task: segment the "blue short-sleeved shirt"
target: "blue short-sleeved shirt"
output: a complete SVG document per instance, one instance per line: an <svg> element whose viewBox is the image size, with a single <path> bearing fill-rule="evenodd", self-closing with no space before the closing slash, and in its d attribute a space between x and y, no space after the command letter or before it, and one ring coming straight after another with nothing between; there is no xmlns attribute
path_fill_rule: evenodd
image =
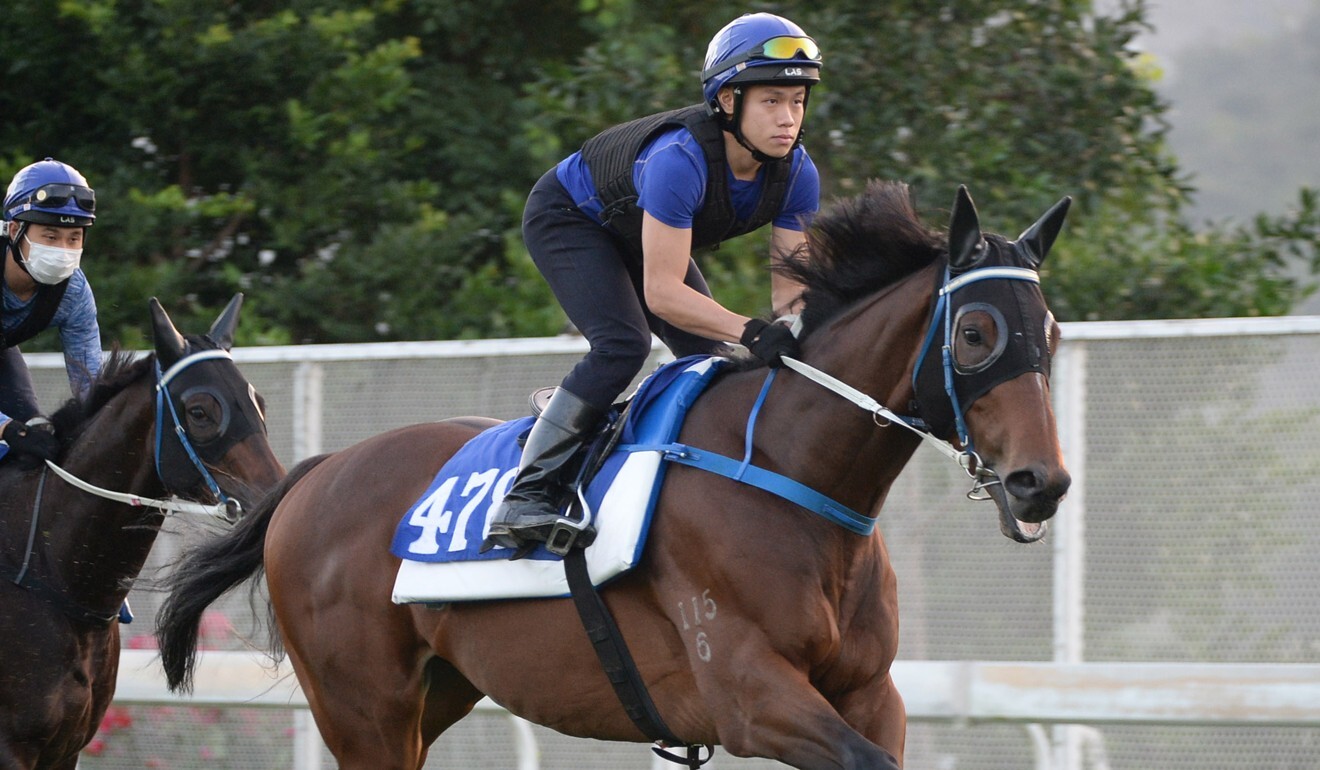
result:
<svg viewBox="0 0 1320 770"><path fill-rule="evenodd" d="M658 220L672 227L690 230L696 213L704 206L707 181L707 160L696 138L685 127L673 127L659 134L643 148L634 164L633 181L639 196L637 205ZM788 187L780 213L773 220L773 227L796 231L802 231L819 208L819 175L805 148L800 147L793 149ZM557 165L556 176L583 212L600 221L603 208L593 179L580 153L576 152ZM730 193L736 214L740 220L753 215L764 184L763 167L752 181L736 180L728 169Z"/></svg>
<svg viewBox="0 0 1320 770"><path fill-rule="evenodd" d="M80 397L84 396L93 378L99 373L102 362L102 351L96 305L91 287L82 270L78 269L73 273L49 326L58 327L71 391ZM12 331L28 317L35 303L35 296L24 303L6 286L3 292L3 314L0 321L6 331Z"/></svg>

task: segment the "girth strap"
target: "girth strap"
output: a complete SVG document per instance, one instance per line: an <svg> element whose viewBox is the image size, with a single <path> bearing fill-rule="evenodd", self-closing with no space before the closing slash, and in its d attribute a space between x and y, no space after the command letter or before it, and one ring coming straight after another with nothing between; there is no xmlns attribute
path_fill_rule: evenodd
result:
<svg viewBox="0 0 1320 770"><path fill-rule="evenodd" d="M574 548L564 558L565 571L572 598L584 628L606 675L629 718L648 739L671 746L685 746L684 742L675 737L664 722L650 696L614 619L591 581L587 567L584 548ZM698 768L710 759L714 748L707 745L708 753L706 759L700 759L700 746L687 745L686 759L657 747L653 749L662 758L693 768Z"/></svg>

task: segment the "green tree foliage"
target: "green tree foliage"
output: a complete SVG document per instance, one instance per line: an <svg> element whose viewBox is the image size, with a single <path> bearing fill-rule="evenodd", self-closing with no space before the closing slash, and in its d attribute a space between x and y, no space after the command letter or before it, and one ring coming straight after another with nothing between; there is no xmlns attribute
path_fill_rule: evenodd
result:
<svg viewBox="0 0 1320 770"><path fill-rule="evenodd" d="M535 178L593 134L615 122L700 100L698 74L707 40L740 9L668 0L488 0L297 0L280 4L253 0L61 0L10 9L0 47L0 175L49 154L79 166L98 189L102 205L84 263L96 287L106 339L141 346L145 298L161 296L180 325L206 322L235 290L249 294L241 344L358 341L553 334L566 324L519 242L521 204ZM1248 227L1190 226L1182 218L1188 187L1165 148L1164 109L1129 42L1143 24L1145 3L1131 0L1110 18L1094 17L1087 1L842 2L781 2L767 7L797 20L823 43L827 63L809 108L807 144L821 169L826 199L854 193L872 176L907 180L936 225L959 183L970 186L990 229L1013 234L1064 193L1079 201L1050 266L1050 297L1063 319L1286 313L1306 288L1288 268L1314 257L1317 215L1313 196L1304 192L1298 211L1262 218ZM702 258L717 297L747 314L766 310L765 235L756 233Z"/></svg>

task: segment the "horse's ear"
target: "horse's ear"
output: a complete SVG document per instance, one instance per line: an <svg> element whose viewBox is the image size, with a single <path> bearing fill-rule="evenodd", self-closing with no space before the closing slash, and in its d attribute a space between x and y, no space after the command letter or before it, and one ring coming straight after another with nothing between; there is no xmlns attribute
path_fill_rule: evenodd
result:
<svg viewBox="0 0 1320 770"><path fill-rule="evenodd" d="M177 330L159 301L154 296L149 303L152 316L154 341L158 360L162 369L166 369L183 357L186 351L187 344L183 337Z"/></svg>
<svg viewBox="0 0 1320 770"><path fill-rule="evenodd" d="M982 258L985 252L985 244L979 224L979 217L965 185L959 185L951 217L949 241L950 268L955 272L968 268Z"/></svg>
<svg viewBox="0 0 1320 770"><path fill-rule="evenodd" d="M234 335L238 320L238 314L241 307L244 294L236 293L211 327L207 336L218 345L221 349L228 350L232 347Z"/></svg>
<svg viewBox="0 0 1320 770"><path fill-rule="evenodd" d="M1045 213L1041 218L1019 236L1016 242L1019 247L1033 267L1039 267L1059 234L1071 203L1071 197L1066 196Z"/></svg>

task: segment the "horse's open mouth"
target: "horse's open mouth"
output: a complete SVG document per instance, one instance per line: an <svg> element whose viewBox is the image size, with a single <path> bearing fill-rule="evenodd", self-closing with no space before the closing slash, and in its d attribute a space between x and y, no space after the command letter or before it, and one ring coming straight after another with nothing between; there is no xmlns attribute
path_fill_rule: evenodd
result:
<svg viewBox="0 0 1320 770"><path fill-rule="evenodd" d="M990 484L985 487L995 502L999 512L999 521L1001 532L1007 537L1019 543L1032 543L1040 540L1047 534L1048 528L1047 516L1038 522L1030 522L1019 519L1013 514L1012 502L1002 484Z"/></svg>

